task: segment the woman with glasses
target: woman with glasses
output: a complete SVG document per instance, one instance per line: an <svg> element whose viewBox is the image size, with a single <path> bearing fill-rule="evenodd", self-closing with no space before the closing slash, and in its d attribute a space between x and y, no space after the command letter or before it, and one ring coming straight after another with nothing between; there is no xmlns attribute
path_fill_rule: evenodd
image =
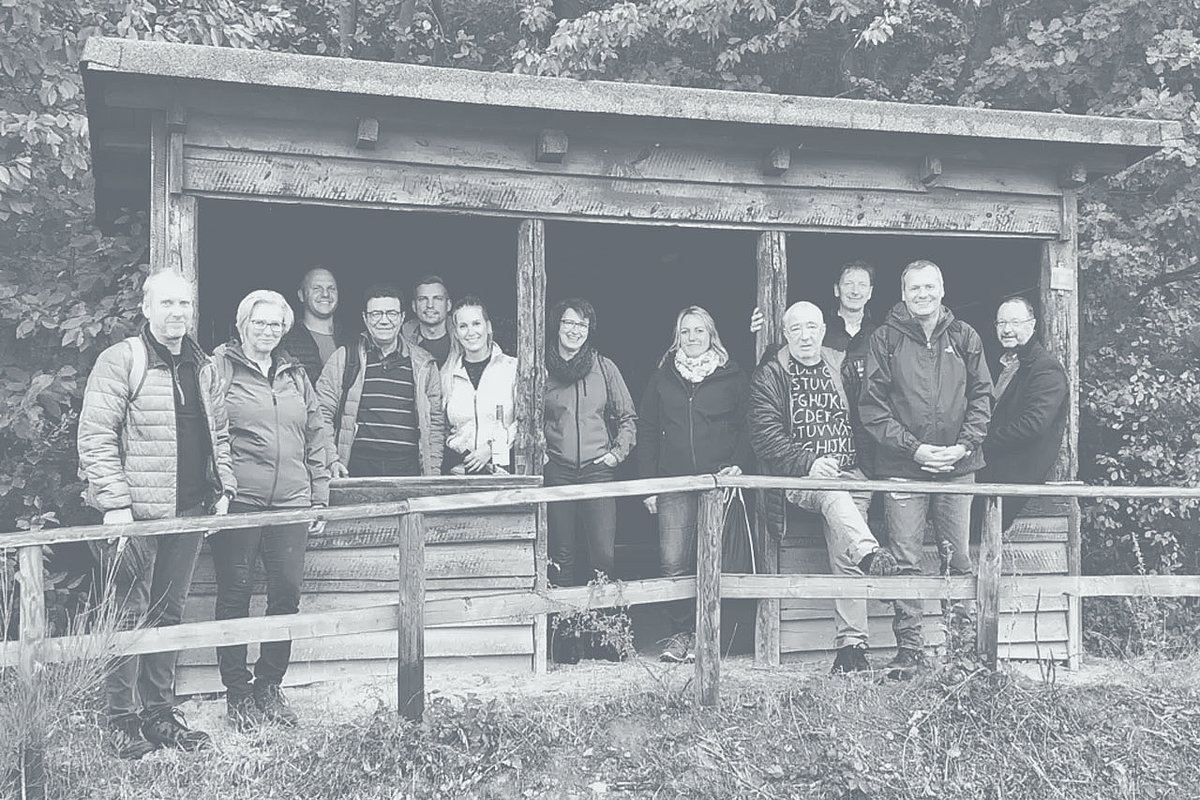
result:
<svg viewBox="0 0 1200 800"><path fill-rule="evenodd" d="M748 379L724 348L711 315L699 306L688 306L677 315L671 344L649 381L638 410L638 465L640 478L709 474L738 475L751 459L746 422ZM648 497L643 501L650 513L658 515L660 575L666 577L694 574L696 565L698 495L691 493L672 493ZM667 604L671 635L659 658L679 663L694 659L695 604L687 600Z"/></svg>
<svg viewBox="0 0 1200 800"><path fill-rule="evenodd" d="M329 436L312 386L303 365L278 346L295 319L287 301L275 291L255 290L240 302L236 316L237 340L217 347L214 354L229 419L230 447L239 490L229 512L239 513L324 506L328 504L330 475L326 456ZM216 620L248 617L256 561L261 560L267 581L267 615L296 614L298 610L308 535L319 530L321 523L299 523L217 532L209 538L217 580ZM290 660L291 641L262 643L253 676L247 666L247 646L235 645L217 648L220 675L227 692L228 715L235 728L245 731L267 721L294 726L296 718L279 689Z"/></svg>
<svg viewBox="0 0 1200 800"><path fill-rule="evenodd" d="M490 318L481 300L474 296L466 296L455 303L448 316L451 351L441 373L447 430L447 436L442 465L442 474L474 474L507 470L516 428L514 394L517 372L517 360L503 353L493 340Z"/></svg>

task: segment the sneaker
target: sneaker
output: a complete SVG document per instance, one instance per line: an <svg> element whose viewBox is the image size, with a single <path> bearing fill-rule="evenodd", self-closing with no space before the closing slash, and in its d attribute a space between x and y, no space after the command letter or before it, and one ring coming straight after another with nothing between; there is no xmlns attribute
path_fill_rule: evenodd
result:
<svg viewBox="0 0 1200 800"><path fill-rule="evenodd" d="M244 692L231 691L227 693L227 715L233 728L240 732L245 733L256 729L262 723L262 716L248 687Z"/></svg>
<svg viewBox="0 0 1200 800"><path fill-rule="evenodd" d="M298 716L291 708L278 683L261 683L255 682L253 701L261 715L263 721L291 727L298 723Z"/></svg>
<svg viewBox="0 0 1200 800"><path fill-rule="evenodd" d="M142 721L134 712L113 717L109 722L106 740L111 749L119 758L131 760L139 759L156 749L155 745L146 739L142 732Z"/></svg>
<svg viewBox="0 0 1200 800"><path fill-rule="evenodd" d="M668 639L659 657L660 661L671 663L691 663L695 661L695 640L693 634L677 634Z"/></svg>
<svg viewBox="0 0 1200 800"><path fill-rule="evenodd" d="M887 677L894 680L905 680L911 677L917 672L928 669L928 663L924 650L917 648L899 647L896 655L887 665L888 672Z"/></svg>
<svg viewBox="0 0 1200 800"><path fill-rule="evenodd" d="M194 751L207 747L211 740L207 733L189 728L182 712L173 707L169 707L142 722L141 731L146 740L156 747L169 747L187 751Z"/></svg>
<svg viewBox="0 0 1200 800"><path fill-rule="evenodd" d="M831 670L831 674L844 674L869 671L873 668L867 658L868 646L864 643L858 643L839 648Z"/></svg>
<svg viewBox="0 0 1200 800"><path fill-rule="evenodd" d="M894 576L898 571L898 565L896 559L890 551L882 548L878 548L865 556L857 565L864 575L883 577Z"/></svg>

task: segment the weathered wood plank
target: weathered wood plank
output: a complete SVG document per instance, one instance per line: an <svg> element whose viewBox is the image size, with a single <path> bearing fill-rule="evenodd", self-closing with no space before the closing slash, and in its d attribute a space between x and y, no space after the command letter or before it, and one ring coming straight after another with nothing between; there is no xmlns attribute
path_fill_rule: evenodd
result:
<svg viewBox="0 0 1200 800"><path fill-rule="evenodd" d="M1068 606L1066 595L1049 593L1039 597L1035 594L1014 595L1003 591L1000 600L1000 615L1043 613L1048 612L1065 612ZM781 621L785 624L790 620L817 619L832 618L833 600L821 599L789 599L781 601ZM892 618L892 603L879 600L867 600L867 609L869 618ZM939 616L941 612L940 601L930 600L924 603L925 614Z"/></svg>
<svg viewBox="0 0 1200 800"><path fill-rule="evenodd" d="M784 626L781 632L782 647L786 653L809 650L824 650L832 647L835 633L835 623L832 619L793 621ZM999 620L998 634L1006 646L1035 643L1033 615L1006 615ZM1066 617L1064 612L1042 613L1036 624L1042 647L1057 643L1064 658L1067 632ZM889 619L874 619L869 622L868 632L872 648L888 648L896 646ZM936 646L945 641L945 630L940 619L935 617L924 620L924 629L928 635L927 642Z"/></svg>
<svg viewBox="0 0 1200 800"><path fill-rule="evenodd" d="M31 692L42 671L42 648L47 632L47 625L44 586L43 548L37 544L20 548L17 557L20 586L19 607L19 638L20 652L18 671L21 680Z"/></svg>
<svg viewBox="0 0 1200 800"><path fill-rule="evenodd" d="M348 478L334 480L331 484L331 505L340 506L394 502L412 497L422 498L442 495L524 488L536 488L541 486L541 476L502 475L484 475L480 476L430 476L395 478Z"/></svg>
<svg viewBox="0 0 1200 800"><path fill-rule="evenodd" d="M517 288L517 330L518 385L520 389L516 398L516 414L518 429L514 460L519 474L540 474L545 460L544 405L546 374L544 363L546 270L545 265L545 223L540 220L521 220L518 231Z"/></svg>
<svg viewBox="0 0 1200 800"><path fill-rule="evenodd" d="M735 186L662 181L652 184L621 178L594 178L564 175L547 176L479 170L457 170L376 162L321 160L308 156L261 154L190 146L185 151L186 189L206 195L235 198L253 197L318 201L351 201L389 208L437 208L445 210L486 211L551 218L582 217L627 221L650 220L740 228L760 228L767 225L846 229L877 229L934 232L950 231L1038 235L1057 234L1061 221L1057 199L936 189L919 193L742 185Z"/></svg>
<svg viewBox="0 0 1200 800"><path fill-rule="evenodd" d="M423 718L424 704L424 661L426 648L424 615L425 599L426 556L424 516L418 513L410 513L400 517L400 532L398 548L399 586L398 596L397 635L392 641L396 643L398 664L397 685L398 708L405 718L418 722ZM361 649L364 645L363 641L356 641L354 646Z"/></svg>
<svg viewBox="0 0 1200 800"><path fill-rule="evenodd" d="M479 511L426 515L426 540L429 545L457 543L514 540L533 540L536 536L536 521L534 508L499 509L493 512ZM350 547L373 547L392 546L396 544L399 531L399 522L397 517L380 517L363 520L346 520L329 522L321 533L309 535L309 549L338 549Z"/></svg>
<svg viewBox="0 0 1200 800"><path fill-rule="evenodd" d="M1004 545L1003 552L1005 574L1024 575L1067 572L1067 553L1062 544L1057 542L1009 542ZM828 572L827 551L823 543L805 543L798 546L787 543L780 551L780 569L782 573ZM939 561L936 549L928 544L923 551L921 567L925 575L937 575L939 567ZM979 559L979 546L972 546L972 558Z"/></svg>
<svg viewBox="0 0 1200 800"><path fill-rule="evenodd" d="M1058 459L1047 479L1073 481L1078 474L1078 453L1079 419L1078 389L1080 385L1079 358L1078 252L1076 238L1065 241L1047 241L1042 244L1039 290L1041 314L1040 327L1043 343L1064 367L1070 389L1067 425ZM1072 205L1078 202L1074 191L1067 191L1062 198L1063 205Z"/></svg>
<svg viewBox="0 0 1200 800"><path fill-rule="evenodd" d="M696 631L696 650L695 673L697 702L701 705L714 706L719 705L720 661L720 634L722 586L721 564L722 548L722 491L710 490L701 494L697 516Z"/></svg>
<svg viewBox="0 0 1200 800"><path fill-rule="evenodd" d="M1001 499L996 497L986 497L982 536L977 563L977 613L976 650L988 667L995 668L998 655L999 622L1002 560L1002 542Z"/></svg>

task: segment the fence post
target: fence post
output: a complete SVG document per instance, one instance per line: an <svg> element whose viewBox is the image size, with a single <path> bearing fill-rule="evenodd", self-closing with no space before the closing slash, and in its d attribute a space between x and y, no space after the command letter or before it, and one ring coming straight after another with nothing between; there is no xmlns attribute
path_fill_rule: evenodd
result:
<svg viewBox="0 0 1200 800"><path fill-rule="evenodd" d="M1077 593L1067 593L1067 667L1071 670L1081 669L1082 645L1082 599ZM1081 537L1081 524L1079 498L1068 498L1069 508L1067 575L1078 576L1082 574Z"/></svg>
<svg viewBox="0 0 1200 800"><path fill-rule="evenodd" d="M36 694L42 671L42 646L46 633L46 618L43 564L43 549L41 545L32 545L18 548L18 562L20 589L19 634L20 647L19 676L25 690L31 698ZM45 796L44 746L43 732L35 721L26 731L27 737L21 744L20 751L21 787L23 800L43 800Z"/></svg>
<svg viewBox="0 0 1200 800"><path fill-rule="evenodd" d="M398 710L406 718L415 722L422 721L424 706L424 612L425 590L425 527L422 513L408 513L400 516L399 544L398 653L397 674Z"/></svg>
<svg viewBox="0 0 1200 800"><path fill-rule="evenodd" d="M996 668L998 657L999 606L1002 560L1002 529L1001 498L997 496L986 496L977 579L977 652L989 668Z"/></svg>
<svg viewBox="0 0 1200 800"><path fill-rule="evenodd" d="M722 523L723 489L710 489L700 493L697 521L697 548L696 648L695 675L698 701L701 705L714 706L719 704L720 657L720 588L723 527Z"/></svg>

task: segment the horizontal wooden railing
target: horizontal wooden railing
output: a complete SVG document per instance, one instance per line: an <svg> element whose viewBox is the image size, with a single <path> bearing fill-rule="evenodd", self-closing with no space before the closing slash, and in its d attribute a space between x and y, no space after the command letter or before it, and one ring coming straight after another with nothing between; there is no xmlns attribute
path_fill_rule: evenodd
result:
<svg viewBox="0 0 1200 800"><path fill-rule="evenodd" d="M85 658L396 630L398 635L398 697L401 712L412 719L422 716L424 691L424 626L534 617L549 613L696 598L697 605L696 691L701 704L716 704L719 693L720 600L727 597L765 601L787 598L944 599L977 599L977 648L989 665L997 661L1000 599L1065 595L1071 603L1088 596L1200 596L1200 576L1098 576L1064 575L1008 576L1001 575L1001 497L1015 497L1200 499L1198 488L1089 486L1073 483L1034 485L903 482L905 493L985 495L987 500L976 576L919 576L873 577L818 575L725 575L721 574L722 504L724 489L798 489L896 491L898 482L773 477L705 475L581 485L510 489L411 498L395 502L197 518L184 518L0 534L0 548L18 548L21 616L19 640L0 644L0 667L17 667L23 680L35 681L44 663ZM41 549L49 544L256 527L268 524L361 519L398 516L399 588L396 602L349 610L182 624L168 627L46 638ZM697 577L654 579L527 592L426 600L424 590L425 514L597 498L640 496L672 492L699 492Z"/></svg>

